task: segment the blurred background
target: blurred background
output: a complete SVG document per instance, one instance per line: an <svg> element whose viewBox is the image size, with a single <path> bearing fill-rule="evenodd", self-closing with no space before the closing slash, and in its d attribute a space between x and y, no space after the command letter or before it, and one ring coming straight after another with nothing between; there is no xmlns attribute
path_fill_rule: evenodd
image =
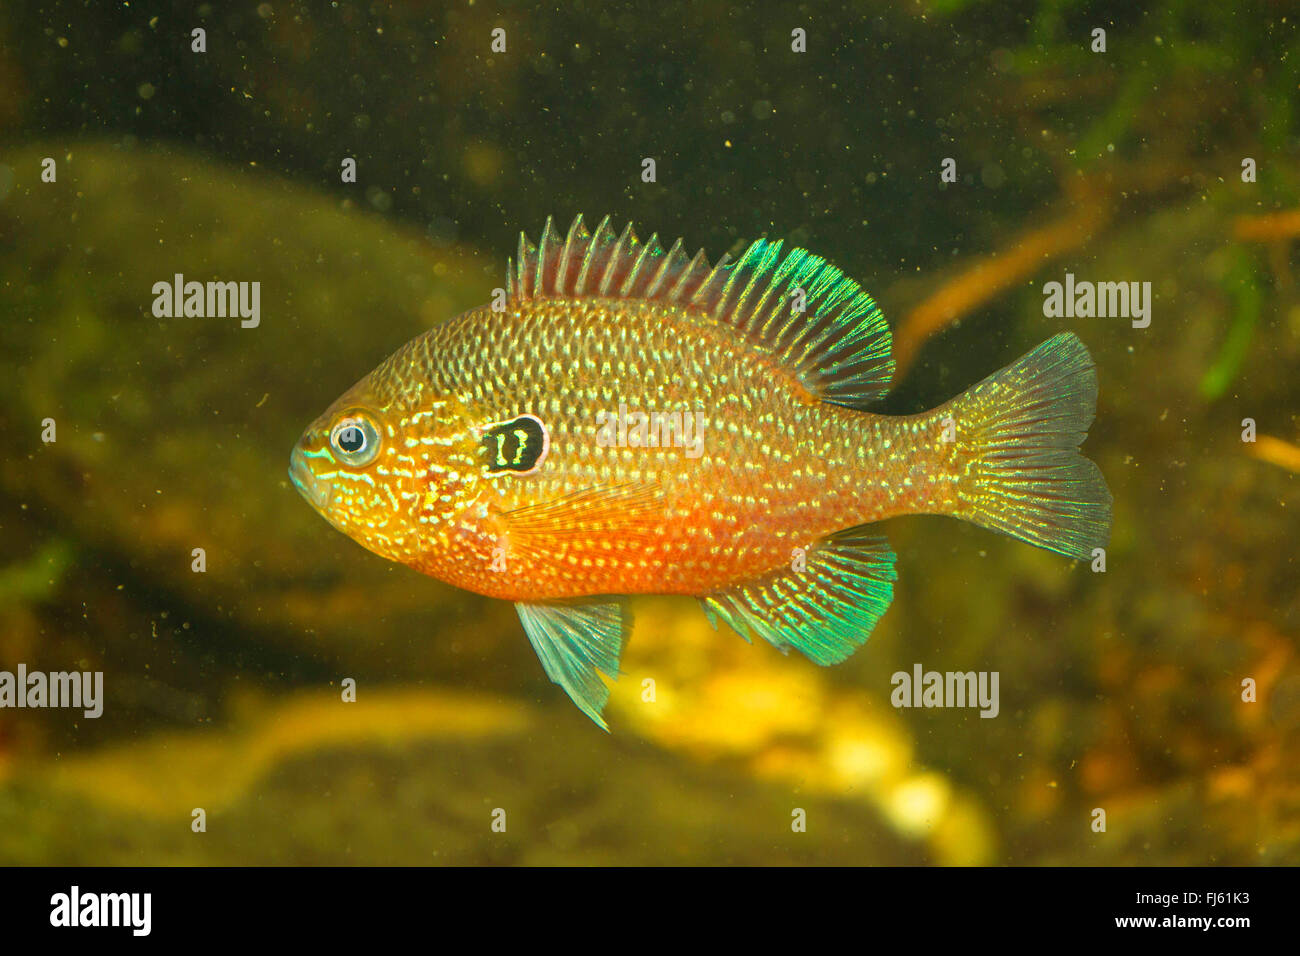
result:
<svg viewBox="0 0 1300 956"><path fill-rule="evenodd" d="M0 20L0 669L103 671L106 703L97 721L72 710L0 709L0 864L615 863L1300 864L1299 295L1295 278L1300 221L1300 7L1286 2L911 0L777 7L694 0L653 5L381 2L114 3L7 0ZM1100 464L1116 500L1105 573L952 520L915 517L887 523L901 574L893 606L863 651L832 671L710 629L694 600L640 598L604 735L545 678L512 609L386 563L331 529L287 483L287 453L304 425L356 379L429 324L489 299L518 237L582 212L592 224L605 214L718 256L764 234L806 246L836 263L876 296L894 328L901 374L884 411L907 414L940 403L1062 329L1077 331L1098 362L1100 407L1084 450ZM1001 711L893 709L890 675L919 663L929 670L1000 672ZM152 285L173 277L261 282L262 321L154 318ZM1152 283L1151 327L1113 318L1044 318L1043 283L1077 279ZM357 703L340 702L343 679L357 680ZM356 159L357 182L340 181L344 158ZM943 159L955 159L956 183L940 182ZM506 833L491 832L493 809L507 811ZM642 159L655 158L657 181L642 182Z"/></svg>

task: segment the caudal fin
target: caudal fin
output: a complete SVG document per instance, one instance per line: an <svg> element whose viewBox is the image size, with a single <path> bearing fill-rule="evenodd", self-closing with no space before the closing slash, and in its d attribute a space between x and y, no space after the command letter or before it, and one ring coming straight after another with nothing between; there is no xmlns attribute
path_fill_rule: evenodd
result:
<svg viewBox="0 0 1300 956"><path fill-rule="evenodd" d="M1094 365L1086 348L1075 334L1067 332L1053 336L1010 366L980 382L952 403L952 412L965 439L973 444L974 459L958 485L956 514L966 520L1076 559L1090 559L1094 548L1105 547L1109 538L1112 498L1098 466L1077 451L1094 417L1098 389Z"/></svg>

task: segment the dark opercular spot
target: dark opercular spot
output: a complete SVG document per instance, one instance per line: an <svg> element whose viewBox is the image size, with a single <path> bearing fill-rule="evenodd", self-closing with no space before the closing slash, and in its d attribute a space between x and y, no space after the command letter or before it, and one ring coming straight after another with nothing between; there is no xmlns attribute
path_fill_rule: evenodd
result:
<svg viewBox="0 0 1300 956"><path fill-rule="evenodd" d="M510 421L491 425L482 433L481 442L485 452L488 471L492 473L526 473L536 470L544 459L548 446L547 430L541 421L529 414Z"/></svg>

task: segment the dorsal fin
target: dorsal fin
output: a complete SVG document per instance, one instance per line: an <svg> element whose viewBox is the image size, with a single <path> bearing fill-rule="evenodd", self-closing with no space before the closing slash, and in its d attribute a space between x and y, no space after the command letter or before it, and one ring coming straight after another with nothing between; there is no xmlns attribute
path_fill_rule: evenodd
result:
<svg viewBox="0 0 1300 956"><path fill-rule="evenodd" d="M606 298L651 299L682 306L736 330L748 343L769 354L821 400L857 408L879 399L888 389L894 366L889 329L876 303L858 284L820 257L796 247L781 258L782 243L757 239L735 263L724 257L711 267L702 250L688 259L680 239L665 253L655 234L642 244L629 224L617 237L606 216L591 235L578 215L564 238L558 235L549 216L537 247L521 232L517 260L510 260L507 294L512 301L546 298ZM796 290L803 290L802 311L798 311Z"/></svg>
<svg viewBox="0 0 1300 956"><path fill-rule="evenodd" d="M695 293L713 272L701 250L693 259L686 256L680 240L666 253L654 235L645 243L639 242L630 223L616 236L606 216L592 235L588 232L579 214L563 239L553 230L553 220L548 217L539 244L535 246L521 232L516 260L509 262L507 294L510 300L565 297L670 298L675 302Z"/></svg>

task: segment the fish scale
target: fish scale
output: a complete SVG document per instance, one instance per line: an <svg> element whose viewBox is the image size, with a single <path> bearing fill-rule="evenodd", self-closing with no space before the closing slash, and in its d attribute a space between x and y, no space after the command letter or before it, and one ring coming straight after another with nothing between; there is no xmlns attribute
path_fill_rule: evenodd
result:
<svg viewBox="0 0 1300 956"><path fill-rule="evenodd" d="M888 327L873 300L840 271L812 253L759 239L734 263L638 240L630 226L616 236L606 219L590 234L579 217L563 238L547 223L537 247L521 237L518 261L509 266L506 308L480 307L439 324L403 347L332 404L304 433L290 459L294 484L331 523L376 553L456 586L513 602L547 674L598 724L627 628L620 596L647 593L695 595L713 620L832 665L862 645L892 599L896 557L873 523L904 513L951 514L1075 558L1088 558L1109 534L1110 496L1095 465L1077 453L1096 408L1096 374L1086 349L1071 333L1062 333L941 407L915 416L881 416L866 408L886 392L893 368ZM680 417L700 429L660 434L664 444L631 441L638 420L614 424L623 413Z"/></svg>
<svg viewBox="0 0 1300 956"><path fill-rule="evenodd" d="M663 487L664 501L656 514L638 517L662 525L664 533L634 553L614 556L599 568L585 563L607 553L600 537L548 542L545 549L507 561L505 572L490 573L490 546L508 531L492 518L480 521L470 505L460 525L468 536L484 538L474 561L447 560L448 549L435 548L439 570L419 568L465 588L514 601L615 593L692 593L789 562L788 540L810 542L836 529L876 518L893 504L889 498L877 500L857 478L857 465L876 450L859 442L859 423L836 407L810 405L799 397L803 390L761 356L737 351L733 340L720 330L696 330L692 321L644 303L554 301L499 314L480 309L449 325L427 351L444 357L431 377L442 389L466 389L462 401L485 408L489 419L505 418L518 409L542 409L554 426L547 471L526 481L494 480L474 500L487 500L494 511L508 512L594 486L649 482ZM597 412L617 407L620 401L633 409L706 409L705 447L725 446L693 463L677 449L602 448L595 442ZM486 341L489 352L527 355L538 349L572 348L576 366L561 379L515 381L504 364L475 365ZM604 371L599 357L609 337L645 358L622 374ZM705 495L690 493L692 485L709 489Z"/></svg>

